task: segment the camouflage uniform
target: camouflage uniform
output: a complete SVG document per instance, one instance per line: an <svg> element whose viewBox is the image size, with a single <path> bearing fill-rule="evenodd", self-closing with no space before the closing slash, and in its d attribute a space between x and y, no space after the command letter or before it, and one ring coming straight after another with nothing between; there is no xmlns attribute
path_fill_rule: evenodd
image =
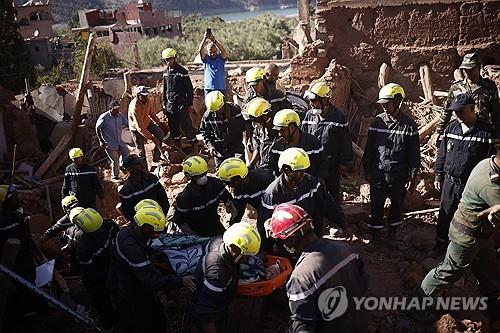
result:
<svg viewBox="0 0 500 333"><path fill-rule="evenodd" d="M466 78L462 80L454 82L450 87L446 104L446 108L442 112L437 127L437 133L442 135L451 118L453 111L448 109L457 95L465 93L472 95L475 101L475 109L476 113L483 122L491 123L495 128L498 135L500 132L500 107L498 91L496 84L492 80L481 77L477 84L471 82ZM479 55L476 53L471 53L464 56L460 69L472 69L477 66L480 66Z"/></svg>

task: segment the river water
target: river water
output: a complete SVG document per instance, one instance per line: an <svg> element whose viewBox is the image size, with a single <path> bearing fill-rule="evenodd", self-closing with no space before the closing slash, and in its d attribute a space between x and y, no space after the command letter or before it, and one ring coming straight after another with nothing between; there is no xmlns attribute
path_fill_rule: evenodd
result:
<svg viewBox="0 0 500 333"><path fill-rule="evenodd" d="M298 7L291 7L283 9L267 9L250 11L246 11L231 13L208 15L208 17L215 16L222 18L223 20L227 22L240 21L256 17L266 13L270 13L272 15L277 16L298 17Z"/></svg>

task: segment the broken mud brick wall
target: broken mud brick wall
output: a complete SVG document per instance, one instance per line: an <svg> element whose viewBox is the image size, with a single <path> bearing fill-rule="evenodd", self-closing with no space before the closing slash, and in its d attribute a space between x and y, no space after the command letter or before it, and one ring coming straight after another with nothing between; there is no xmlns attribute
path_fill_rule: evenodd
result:
<svg viewBox="0 0 500 333"><path fill-rule="evenodd" d="M459 65L464 54L470 51L479 51L485 64L500 64L500 1L481 1L473 2L446 0L406 1L403 5L400 1L390 0L368 1L352 0L317 0L316 19L316 41L308 46L302 54L291 61L291 72L292 84L303 84L322 76L331 59L336 59L338 64L348 67L352 70L352 76L365 91L377 85L379 69L382 63L387 63L391 68L390 81L401 83L405 88L410 98L416 101L422 93L419 83L419 66L425 64L430 66L435 90L447 90L453 80L453 72Z"/></svg>

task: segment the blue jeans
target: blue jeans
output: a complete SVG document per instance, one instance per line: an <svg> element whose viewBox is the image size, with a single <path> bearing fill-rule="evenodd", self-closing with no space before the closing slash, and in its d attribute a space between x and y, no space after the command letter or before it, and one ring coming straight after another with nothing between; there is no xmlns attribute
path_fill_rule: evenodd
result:
<svg viewBox="0 0 500 333"><path fill-rule="evenodd" d="M129 151L127 147L122 143L123 144L119 145L117 149L112 149L106 148L106 152L111 162L111 173L112 177L118 177L119 175L120 167L121 163L125 157L126 158L129 154Z"/></svg>

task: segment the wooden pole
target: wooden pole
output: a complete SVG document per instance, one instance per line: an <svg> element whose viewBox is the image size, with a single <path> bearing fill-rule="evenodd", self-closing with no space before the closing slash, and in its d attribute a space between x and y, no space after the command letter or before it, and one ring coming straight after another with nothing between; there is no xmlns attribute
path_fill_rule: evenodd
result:
<svg viewBox="0 0 500 333"><path fill-rule="evenodd" d="M356 143L352 142L352 147L354 155L361 159L362 159L364 152Z"/></svg>
<svg viewBox="0 0 500 333"><path fill-rule="evenodd" d="M140 61L139 52L137 44L137 42L134 42L133 46L133 50L134 64L135 68L140 69L141 69Z"/></svg>
<svg viewBox="0 0 500 333"><path fill-rule="evenodd" d="M13 157L12 165L11 180L12 184L14 182L15 166L16 160L17 144L14 144Z"/></svg>
<svg viewBox="0 0 500 333"><path fill-rule="evenodd" d="M390 68L386 63L382 63L379 70L378 84L379 88L380 88L386 85L389 81Z"/></svg>
<svg viewBox="0 0 500 333"><path fill-rule="evenodd" d="M425 99L431 101L434 105L435 103L435 97L433 94L433 87L431 75L431 71L429 65L425 64L421 65L419 70L422 87L424 94Z"/></svg>
<svg viewBox="0 0 500 333"><path fill-rule="evenodd" d="M67 149L69 145L71 145L74 140L81 118L81 112L83 105L86 90L89 80L93 51L97 38L95 33L91 33L89 38L86 52L78 89L77 99L73 115L71 130L65 134L53 151L39 168L35 174L35 176L41 178L49 169L57 159L59 155Z"/></svg>
<svg viewBox="0 0 500 333"><path fill-rule="evenodd" d="M434 131L436 127L438 122L439 122L440 116L436 116L433 120L419 129L419 136L420 140L422 140Z"/></svg>
<svg viewBox="0 0 500 333"><path fill-rule="evenodd" d="M0 261L2 265L8 268L12 268L16 260L21 243L19 239L9 238L6 242L3 247L3 251L2 256ZM4 323L4 318L5 312L7 305L7 298L9 291L10 287L10 283L8 279L5 275L0 275L0 333L3 331Z"/></svg>

